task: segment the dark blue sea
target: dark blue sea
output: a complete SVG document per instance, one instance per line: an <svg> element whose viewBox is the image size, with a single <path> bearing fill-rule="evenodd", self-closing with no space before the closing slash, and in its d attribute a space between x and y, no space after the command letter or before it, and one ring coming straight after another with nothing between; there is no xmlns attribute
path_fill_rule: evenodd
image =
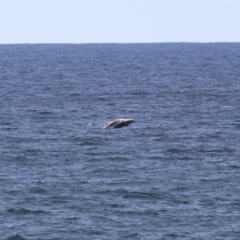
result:
<svg viewBox="0 0 240 240"><path fill-rule="evenodd" d="M125 240L129 239L158 240L240 240L240 43L211 43L207 44L175 43L153 44L46 44L0 45L0 240ZM118 129L103 129L107 123L118 118L134 118L135 122L128 126Z"/></svg>

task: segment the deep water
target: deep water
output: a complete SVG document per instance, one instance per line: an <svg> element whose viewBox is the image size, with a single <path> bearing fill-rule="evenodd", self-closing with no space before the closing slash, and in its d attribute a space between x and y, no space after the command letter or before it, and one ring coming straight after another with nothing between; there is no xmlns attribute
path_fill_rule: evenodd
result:
<svg viewBox="0 0 240 240"><path fill-rule="evenodd" d="M88 44L76 45L72 44L60 45L56 44L36 45L0 45L0 239L15 240L62 240L89 239L93 240L120 239L168 240L173 239L196 239L240 240L240 43L202 44L179 43L161 44ZM135 122L126 127L118 129L103 129L104 125L117 118L134 118Z"/></svg>

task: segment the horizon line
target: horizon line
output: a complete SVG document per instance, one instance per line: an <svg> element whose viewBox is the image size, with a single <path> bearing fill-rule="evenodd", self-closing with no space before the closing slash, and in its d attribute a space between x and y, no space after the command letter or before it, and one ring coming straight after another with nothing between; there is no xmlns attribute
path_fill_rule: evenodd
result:
<svg viewBox="0 0 240 240"><path fill-rule="evenodd" d="M0 45L48 45L52 44L61 45L70 45L70 44L74 45L78 45L97 44L177 44L175 43L182 44L214 44L219 43L217 44L226 43L240 43L240 40L239 42L235 41L206 41L200 42L202 41L197 42L191 41L171 41L167 42L167 41L165 42L85 42L81 43L69 42L58 42L60 43L54 42L42 42L44 43L38 42L32 43L28 42L22 43L0 43Z"/></svg>

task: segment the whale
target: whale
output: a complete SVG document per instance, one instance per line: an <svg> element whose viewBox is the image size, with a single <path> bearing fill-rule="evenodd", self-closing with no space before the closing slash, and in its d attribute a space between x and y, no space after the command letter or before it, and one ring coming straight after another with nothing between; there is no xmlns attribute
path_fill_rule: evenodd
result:
<svg viewBox="0 0 240 240"><path fill-rule="evenodd" d="M135 121L134 120L133 118L130 119L117 119L108 123L105 127L104 125L104 128L120 128L126 126L127 126Z"/></svg>

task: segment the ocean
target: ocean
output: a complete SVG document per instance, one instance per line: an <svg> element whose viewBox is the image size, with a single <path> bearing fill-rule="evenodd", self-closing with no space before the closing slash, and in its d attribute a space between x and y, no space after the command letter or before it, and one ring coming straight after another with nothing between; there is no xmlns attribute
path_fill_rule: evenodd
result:
<svg viewBox="0 0 240 240"><path fill-rule="evenodd" d="M157 43L155 44L36 44L0 45L0 240L75 240L80 239L103 240L124 239L169 240L173 239L188 240L240 240L240 43ZM134 118L135 122L128 126L117 129L104 129L105 124L119 118Z"/></svg>

